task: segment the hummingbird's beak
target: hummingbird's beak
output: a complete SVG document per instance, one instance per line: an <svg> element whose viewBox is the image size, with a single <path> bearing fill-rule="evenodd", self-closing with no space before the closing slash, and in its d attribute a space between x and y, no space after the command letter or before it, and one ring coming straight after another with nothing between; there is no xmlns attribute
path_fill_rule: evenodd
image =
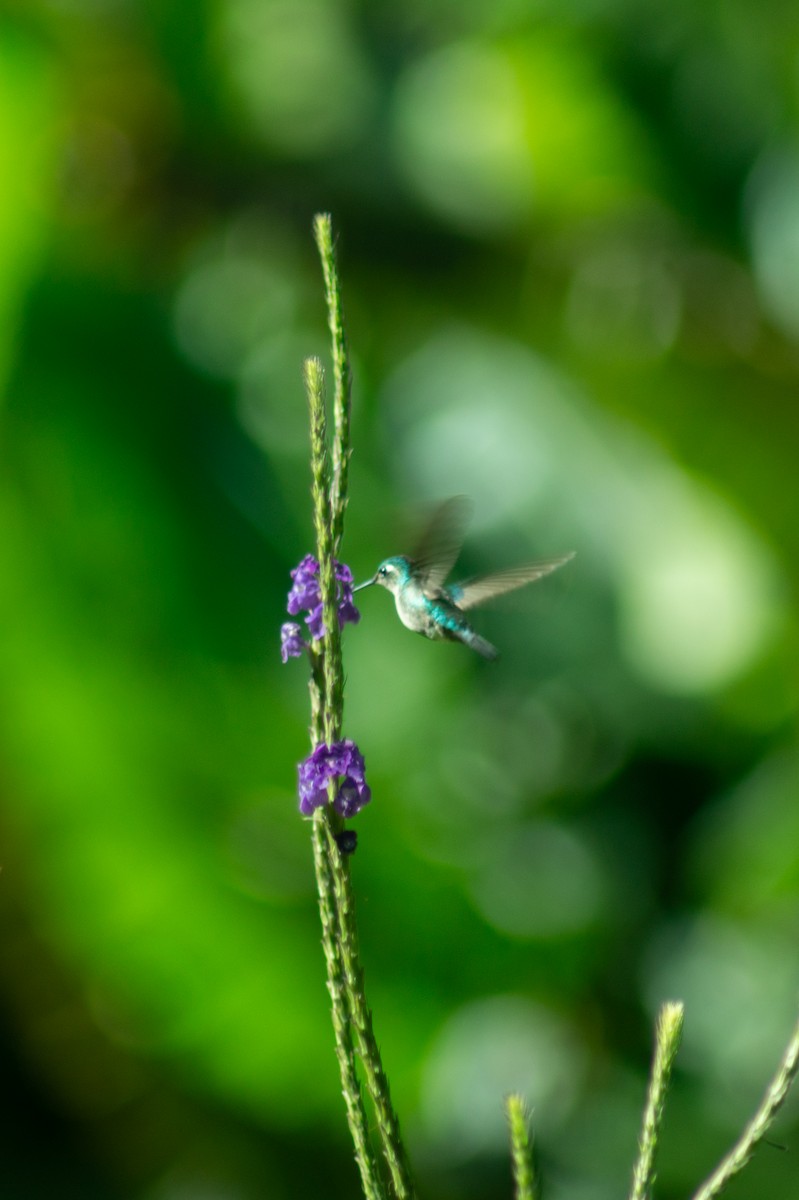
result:
<svg viewBox="0 0 799 1200"><path fill-rule="evenodd" d="M377 578L375 575L374 577L357 586L352 589L353 594L367 587L375 584Z"/></svg>

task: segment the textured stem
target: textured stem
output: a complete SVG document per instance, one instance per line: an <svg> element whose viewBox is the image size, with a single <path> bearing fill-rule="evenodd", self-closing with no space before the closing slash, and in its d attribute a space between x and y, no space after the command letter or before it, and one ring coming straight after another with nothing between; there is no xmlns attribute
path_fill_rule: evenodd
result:
<svg viewBox="0 0 799 1200"><path fill-rule="evenodd" d="M341 292L335 256L330 214L317 214L313 222L314 234L322 265L329 327L331 333L334 386L333 410L334 414L333 471L331 498L331 526L334 554L338 551L342 535L347 501L350 447L351 373L344 324Z"/></svg>
<svg viewBox="0 0 799 1200"><path fill-rule="evenodd" d="M676 1055L680 1043L684 1013L683 1004L670 1002L661 1008L656 1029L656 1044L639 1146L639 1156L634 1168L630 1200L649 1200L655 1177L655 1163L667 1092Z"/></svg>
<svg viewBox="0 0 799 1200"><path fill-rule="evenodd" d="M315 811L313 822L313 846L329 991L331 997L334 1035L348 1122L366 1200L384 1200L385 1193L379 1178L373 1151L369 1141L367 1118L357 1072L343 964L338 933L338 919L331 868L329 807Z"/></svg>
<svg viewBox="0 0 799 1200"><path fill-rule="evenodd" d="M341 651L341 634L338 616L337 593L331 529L330 479L326 421L324 369L317 358L308 358L304 364L304 376L310 411L312 459L312 494L318 559L320 566L320 593L323 606L325 631L322 652L324 739L329 745L340 739L343 708L343 673Z"/></svg>
<svg viewBox="0 0 799 1200"><path fill-rule="evenodd" d="M312 749L324 741L324 682L322 661L320 656L312 646L309 653L311 664L311 677L309 681L309 687L311 711L310 738Z"/></svg>
<svg viewBox="0 0 799 1200"><path fill-rule="evenodd" d="M339 857L333 837L333 828L341 823L331 804L315 813L313 821L314 861L335 1041L348 1122L366 1200L383 1200L384 1194L368 1132L368 1122L358 1077L341 947L340 926L333 875ZM330 527L329 487L329 459L327 451L324 374L319 360L309 359L304 365L304 377L310 410L313 513L320 573L320 591L324 608L325 638L320 652L311 649L311 746L336 740L336 729L341 726L342 696L338 695L338 706L334 709L335 687L335 670L330 662L341 664L340 641Z"/></svg>
<svg viewBox="0 0 799 1200"><path fill-rule="evenodd" d="M795 1028L776 1073L768 1088L756 1113L738 1141L709 1178L694 1195L693 1200L712 1200L721 1193L728 1183L749 1161L758 1145L763 1139L785 1099L799 1069L799 1022Z"/></svg>
<svg viewBox="0 0 799 1200"><path fill-rule="evenodd" d="M512 1094L506 1098L506 1110L509 1123L512 1161L516 1200L535 1200L535 1175L527 1112L523 1096Z"/></svg>
<svg viewBox="0 0 799 1200"><path fill-rule="evenodd" d="M413 1193L406 1157L366 1002L362 967L358 955L357 935L348 861L340 853L334 837L343 825L333 806L334 786L331 781L329 804L314 814L314 852L334 1027L347 1112L367 1200L380 1195L380 1182L367 1131L363 1102L355 1069L355 1050L361 1059L396 1200L411 1200ZM350 378L338 280L334 258L330 217L316 217L314 229L323 267L332 341L335 386L332 473L327 443L324 372L318 359L308 359L303 367L310 412L312 461L312 493L324 630L321 648L312 652L311 698L312 714L311 733L314 746L325 740L329 746L342 738L344 682L334 556L342 536L347 497L350 427Z"/></svg>
<svg viewBox="0 0 799 1200"><path fill-rule="evenodd" d="M378 1132L397 1200L410 1200L415 1194L397 1115L392 1104L389 1083L383 1067L373 1029L372 1016L366 999L363 972L360 962L353 900L348 865L337 852L337 848L328 828L327 833L336 905L339 921L340 944L347 996L355 1034L356 1048L363 1064L368 1089L374 1105Z"/></svg>

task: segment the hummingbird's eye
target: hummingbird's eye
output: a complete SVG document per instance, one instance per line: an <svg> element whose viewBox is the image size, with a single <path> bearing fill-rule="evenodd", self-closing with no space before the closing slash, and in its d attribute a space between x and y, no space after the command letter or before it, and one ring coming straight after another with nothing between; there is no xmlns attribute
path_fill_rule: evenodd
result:
<svg viewBox="0 0 799 1200"><path fill-rule="evenodd" d="M378 575L382 577L386 576L388 572L386 566L381 566L378 570Z"/></svg>

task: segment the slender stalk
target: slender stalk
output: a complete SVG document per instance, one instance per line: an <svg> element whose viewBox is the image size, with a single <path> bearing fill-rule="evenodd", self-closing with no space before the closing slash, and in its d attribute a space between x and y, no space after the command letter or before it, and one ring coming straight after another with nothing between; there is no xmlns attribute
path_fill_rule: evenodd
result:
<svg viewBox="0 0 799 1200"><path fill-rule="evenodd" d="M313 822L313 837L314 859L319 896L329 993L331 997L334 1034L347 1116L364 1193L367 1200L384 1200L385 1194L378 1173L374 1153L369 1141L367 1117L356 1069L356 1062L346 992L346 981L338 935L338 917L335 907L335 894L330 870L331 862L329 843L332 838L327 808L315 811Z"/></svg>
<svg viewBox="0 0 799 1200"><path fill-rule="evenodd" d="M630 1200L649 1200L655 1178L655 1163L667 1092L677 1051L680 1043L684 1016L684 1009L682 1003L668 1002L661 1008L656 1029L656 1044L639 1146L639 1156L634 1168Z"/></svg>
<svg viewBox="0 0 799 1200"><path fill-rule="evenodd" d="M367 1134L363 1105L355 1069L354 1050L360 1057L376 1116L376 1124L396 1200L411 1200L413 1193L407 1160L374 1033L371 1014L365 996L348 862L340 853L335 838L343 823L334 808L331 782L331 803L314 813L314 854L334 1025L349 1122L367 1197L380 1194L380 1184ZM310 409L314 522L325 633L320 651L312 651L311 707L313 744L333 743L341 739L344 697L344 682L334 557L342 534L347 495L350 430L350 374L329 216L317 216L313 225L323 267L332 341L335 386L332 472L328 441L323 368L317 359L308 359L304 365L304 378Z"/></svg>
<svg viewBox="0 0 799 1200"><path fill-rule="evenodd" d="M709 1178L694 1195L693 1200L712 1200L719 1195L729 1182L748 1162L774 1120L787 1095L799 1069L799 1023L797 1023L775 1075L770 1084L757 1111L738 1141Z"/></svg>
<svg viewBox="0 0 799 1200"><path fill-rule="evenodd" d="M367 1117L358 1077L340 938L336 894L333 878L334 861L339 858L333 839L333 826L340 824L334 809L329 804L315 813L313 823L314 862L322 928L322 938L327 970L327 984L331 998L334 1035L348 1122L366 1200L384 1200L384 1193L369 1138ZM326 632L321 654L312 650L311 701L311 742L314 747L326 740L331 743L341 719L341 702L336 723L332 701L335 690L331 659L341 661L330 530L329 490L329 460L327 451L324 376L319 361L311 359L305 363L304 376L310 411L313 508Z"/></svg>
<svg viewBox="0 0 799 1200"><path fill-rule="evenodd" d="M523 1096L512 1094L506 1098L506 1111L509 1123L512 1161L516 1200L536 1200L535 1173L533 1161L532 1144L529 1132L529 1120Z"/></svg>
<svg viewBox="0 0 799 1200"><path fill-rule="evenodd" d="M311 425L312 467L312 494L318 559L320 566L320 592L323 605L325 632L322 655L324 730L326 743L331 744L340 739L343 709L343 674L340 625L338 620L333 541L331 530L332 513L330 493L330 477L326 422L324 372L319 359L309 358L304 362L304 378L309 401Z"/></svg>
<svg viewBox="0 0 799 1200"><path fill-rule="evenodd" d="M330 856L333 861L333 884L339 920L340 946L348 1001L355 1033L356 1048L363 1064L367 1085L375 1110L377 1129L397 1200L411 1200L415 1193L397 1116L392 1103L388 1078L385 1073L373 1029L372 1014L366 999L363 972L360 961L351 881L347 865L336 852L332 836L328 830Z"/></svg>
<svg viewBox="0 0 799 1200"><path fill-rule="evenodd" d="M309 651L311 666L311 676L309 682L310 703L311 711L310 737L312 748L318 745L325 740L324 717L324 699L325 683L321 656L312 647Z"/></svg>
<svg viewBox="0 0 799 1200"><path fill-rule="evenodd" d="M350 448L351 374L345 331L342 300L336 261L330 214L316 214L313 225L314 234L322 265L329 327L331 335L334 388L333 410L334 415L333 470L331 501L331 524L334 554L339 550L347 501Z"/></svg>

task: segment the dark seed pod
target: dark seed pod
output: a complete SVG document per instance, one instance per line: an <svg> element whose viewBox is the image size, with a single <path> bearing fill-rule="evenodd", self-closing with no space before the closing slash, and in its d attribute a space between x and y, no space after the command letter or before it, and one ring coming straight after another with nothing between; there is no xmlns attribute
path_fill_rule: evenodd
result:
<svg viewBox="0 0 799 1200"><path fill-rule="evenodd" d="M334 837L342 856L347 856L353 853L357 846L357 834L356 830L346 829L333 836Z"/></svg>

